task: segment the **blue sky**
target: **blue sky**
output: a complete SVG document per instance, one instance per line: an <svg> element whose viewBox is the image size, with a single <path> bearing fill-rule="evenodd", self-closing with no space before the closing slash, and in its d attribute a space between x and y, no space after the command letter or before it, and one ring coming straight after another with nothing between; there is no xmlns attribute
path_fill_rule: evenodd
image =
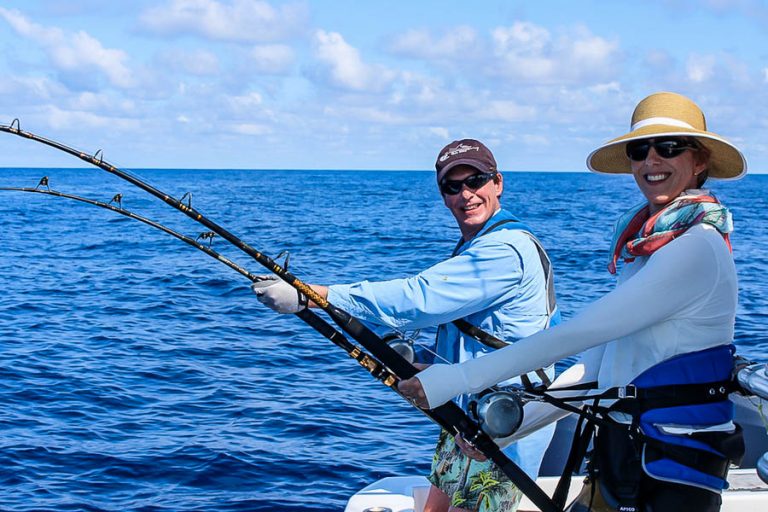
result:
<svg viewBox="0 0 768 512"><path fill-rule="evenodd" d="M600 143L627 131L633 105L650 93L668 89L688 95L703 107L711 130L734 141L746 153L752 172L768 171L768 4L759 0L553 1L378 1L133 0L124 2L96 0L4 0L0 6L0 124L19 117L23 129L93 152L101 148L107 160L124 167L328 169L430 169L441 146L455 139L473 136L489 144L503 170L581 171L587 154ZM28 142L4 134L0 138L0 166L76 166L80 163Z"/></svg>

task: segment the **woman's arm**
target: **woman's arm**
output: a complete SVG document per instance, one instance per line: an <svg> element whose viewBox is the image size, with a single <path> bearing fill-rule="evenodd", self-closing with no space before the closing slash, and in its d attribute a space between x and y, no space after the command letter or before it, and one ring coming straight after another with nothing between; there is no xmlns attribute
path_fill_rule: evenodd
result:
<svg viewBox="0 0 768 512"><path fill-rule="evenodd" d="M457 365L435 364L417 376L430 408L443 404L456 395L481 391L498 382L553 363L561 359L651 326L673 316L692 304L707 298L712 291L719 270L718 257L706 233L699 232L680 237L656 252L639 272L620 286L587 307L569 321L531 336L486 356ZM406 389L413 387L405 380Z"/></svg>

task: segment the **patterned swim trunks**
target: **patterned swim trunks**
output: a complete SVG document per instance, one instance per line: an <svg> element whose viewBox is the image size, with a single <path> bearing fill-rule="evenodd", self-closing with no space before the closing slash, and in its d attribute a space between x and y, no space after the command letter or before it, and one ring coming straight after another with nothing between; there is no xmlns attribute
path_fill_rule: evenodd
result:
<svg viewBox="0 0 768 512"><path fill-rule="evenodd" d="M443 430L440 435L433 459L431 473L428 478L431 483L440 489L450 497L452 506L483 512L512 512L516 510L523 494L492 461L480 462L470 459L461 453L452 436Z"/></svg>

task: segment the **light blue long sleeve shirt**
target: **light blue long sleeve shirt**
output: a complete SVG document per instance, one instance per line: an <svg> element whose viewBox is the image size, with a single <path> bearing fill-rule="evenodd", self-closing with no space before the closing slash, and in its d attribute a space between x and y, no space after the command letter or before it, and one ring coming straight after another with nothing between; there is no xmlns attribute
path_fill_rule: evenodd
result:
<svg viewBox="0 0 768 512"><path fill-rule="evenodd" d="M461 318L509 344L547 327L548 318L545 276L536 246L527 234L510 223L465 242L455 251L455 255L411 277L377 282L364 281L347 285L333 285L328 288L328 301L359 319L400 331L412 330L438 325L436 349L438 356L453 364L484 356L494 350L462 332L451 321ZM536 435L536 439L524 440L505 448L505 453L521 465L526 472L535 477L542 457L553 432L553 428ZM499 210L486 224L486 228L503 219L512 217L507 211ZM456 402L465 409L469 397L463 395ZM551 367L546 371L552 379L555 370ZM539 381L535 374L530 374L532 382ZM518 376L506 383L520 382ZM523 452L530 455L521 458Z"/></svg>
<svg viewBox="0 0 768 512"><path fill-rule="evenodd" d="M458 363L481 356L494 350L458 330L451 322L461 318L504 341L510 343L539 331L547 325L547 299L544 273L535 244L526 233L518 229L507 229L503 227L470 240L458 248L456 255L433 266L412 277L376 282L364 281L354 284L329 286L327 299L336 306L365 321L402 331L412 330L438 325L437 353L451 363ZM504 210L500 210L486 225L492 225Z"/></svg>

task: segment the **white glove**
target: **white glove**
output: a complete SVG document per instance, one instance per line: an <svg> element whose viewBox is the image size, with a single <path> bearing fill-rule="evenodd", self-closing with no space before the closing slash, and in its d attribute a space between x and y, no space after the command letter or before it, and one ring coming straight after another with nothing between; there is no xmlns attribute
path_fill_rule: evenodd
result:
<svg viewBox="0 0 768 512"><path fill-rule="evenodd" d="M295 314L307 307L307 298L297 290L286 282L274 275L262 275L256 277L259 279L250 286L260 302L275 311L282 314Z"/></svg>

